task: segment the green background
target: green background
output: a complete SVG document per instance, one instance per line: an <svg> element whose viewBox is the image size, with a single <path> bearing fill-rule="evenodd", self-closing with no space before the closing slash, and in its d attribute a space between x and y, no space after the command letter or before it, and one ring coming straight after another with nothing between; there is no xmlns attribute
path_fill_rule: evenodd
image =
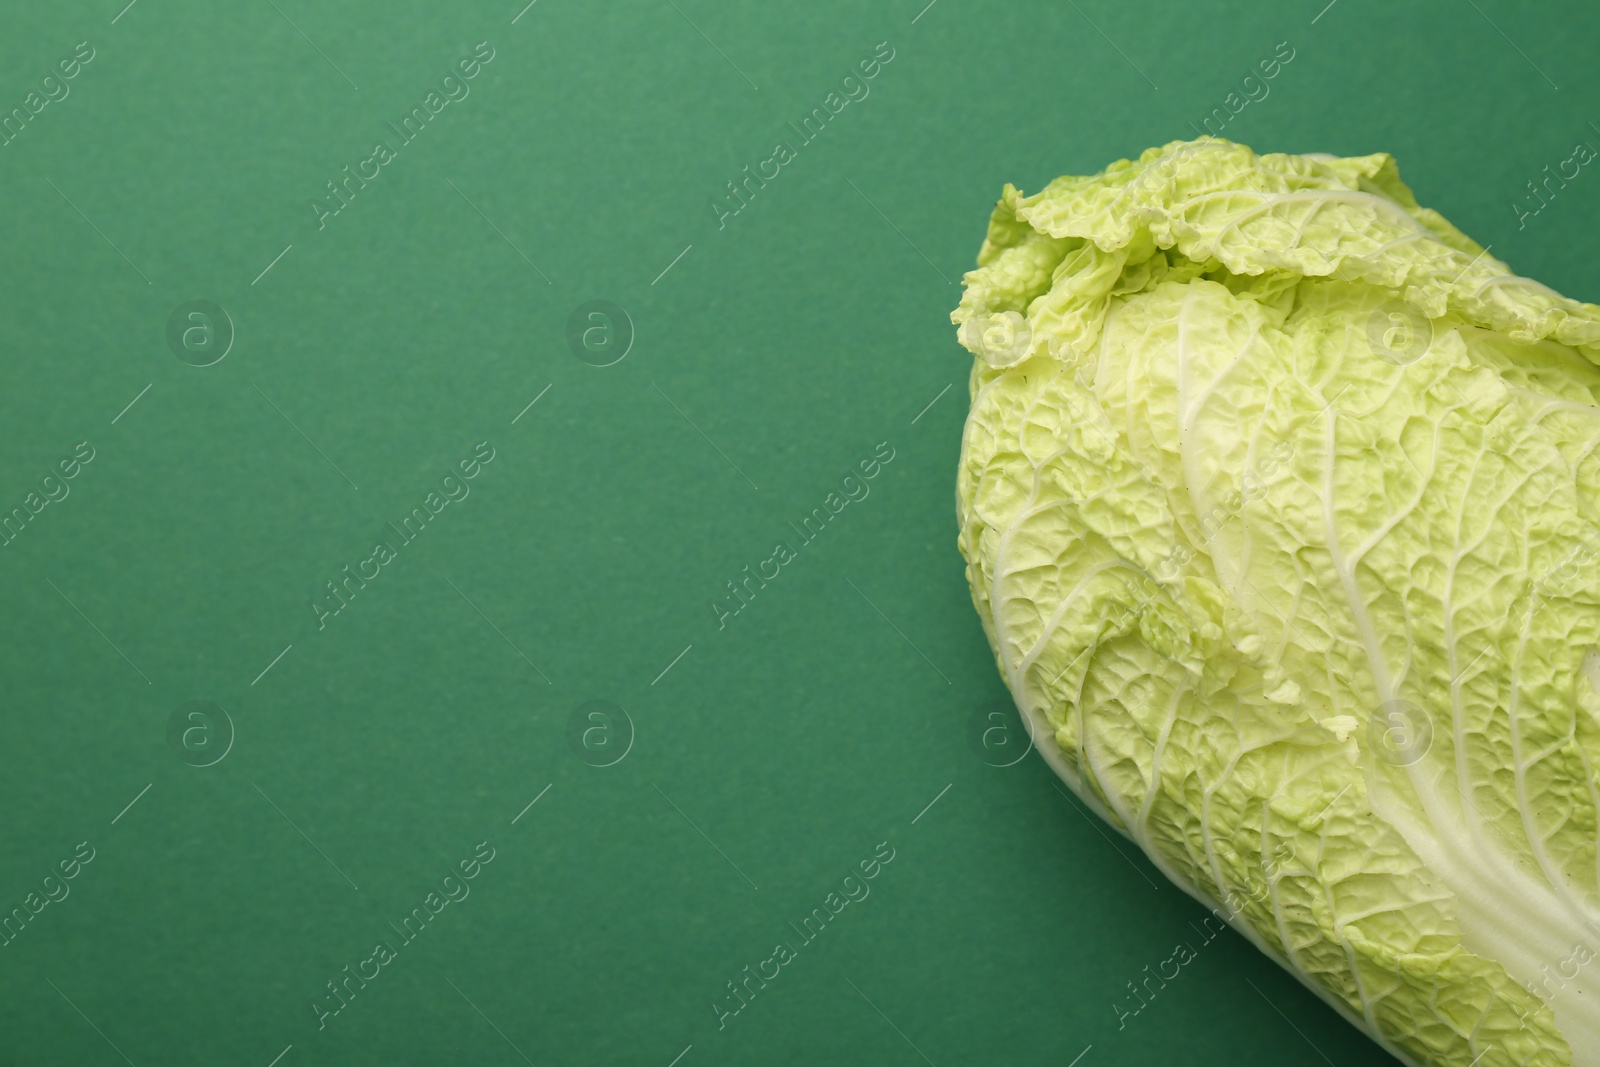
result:
<svg viewBox="0 0 1600 1067"><path fill-rule="evenodd" d="M956 548L952 490L970 362L947 320L1003 182L1028 190L1182 137L1285 40L1295 57L1223 133L1263 151L1393 152L1418 195L1522 272L1575 297L1600 300L1600 178L1585 173L1520 228L1512 203L1581 139L1600 147L1593 5L1322 0L1271 5L972 2L624 3L250 3L108 2L13 6L0 39L0 111L10 111L82 40L96 56L0 155L1 511L18 506L81 440L96 456L0 555L4 697L0 909L17 908L83 840L96 856L0 955L0 1064L536 1063L713 1064L1364 1064L1383 1054L1234 934L1212 941L1145 1010L1117 1025L1127 986L1195 935L1203 911L1065 796L1036 754L1004 767L1019 739L977 735L1005 694L968 597ZM310 203L483 40L496 58L322 230ZM483 440L496 458L323 629L309 604ZM723 229L709 204L885 40L895 58ZM496 858L323 1029L310 1005L485 840ZM721 1030L712 1005L884 841L895 853L869 888ZM896 458L721 630L711 604L884 441ZM196 368L167 347L168 316L192 299L220 304L237 334L224 360ZM597 298L624 308L636 336L624 360L597 368L568 347L568 317ZM196 699L227 709L188 749L227 755L195 768L168 736L175 712ZM572 746L574 714L596 699L626 710L585 749Z"/></svg>

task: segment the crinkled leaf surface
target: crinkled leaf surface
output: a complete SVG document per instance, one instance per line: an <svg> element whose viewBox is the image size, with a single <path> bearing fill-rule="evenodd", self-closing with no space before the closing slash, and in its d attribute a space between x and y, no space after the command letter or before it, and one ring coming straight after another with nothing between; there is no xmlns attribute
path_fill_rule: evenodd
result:
<svg viewBox="0 0 1600 1067"><path fill-rule="evenodd" d="M974 598L1003 676L1056 771L1167 873L1401 1059L1424 1066L1600 1064L1600 878L1596 867L1600 782L1600 311L1517 275L1412 197L1390 157L1264 156L1220 139L1172 143L1090 177L1062 177L1032 197L1006 187L953 320L975 359L958 482L960 541Z"/></svg>

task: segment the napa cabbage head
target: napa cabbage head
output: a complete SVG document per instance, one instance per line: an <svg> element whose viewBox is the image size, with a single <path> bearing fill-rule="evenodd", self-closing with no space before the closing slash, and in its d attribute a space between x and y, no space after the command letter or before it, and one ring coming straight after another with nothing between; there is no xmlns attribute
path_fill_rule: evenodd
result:
<svg viewBox="0 0 1600 1067"><path fill-rule="evenodd" d="M1600 310L1522 278L1413 197L1389 156L1257 155L1239 144L1209 138L1155 149L1089 177L1061 177L1030 197L1006 185L953 321L975 359L958 476L959 541L974 599L1004 678L1054 770L1162 870L1401 1060L1418 1065L1514 1067L1600 1064L1600 697Z"/></svg>

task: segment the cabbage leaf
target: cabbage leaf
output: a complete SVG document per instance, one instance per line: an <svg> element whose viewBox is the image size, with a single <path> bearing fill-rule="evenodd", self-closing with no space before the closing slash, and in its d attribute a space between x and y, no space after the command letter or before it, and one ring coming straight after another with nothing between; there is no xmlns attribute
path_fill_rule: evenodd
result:
<svg viewBox="0 0 1600 1067"><path fill-rule="evenodd" d="M975 361L958 475L959 542L973 596L1003 677L1053 769L1162 870L1405 1063L1459 1067L1600 1065L1600 394L1600 311L1519 276L1412 196L1390 156L1259 155L1227 140L1207 138L1152 149L1090 177L1061 177L1032 197L1006 185L953 321Z"/></svg>

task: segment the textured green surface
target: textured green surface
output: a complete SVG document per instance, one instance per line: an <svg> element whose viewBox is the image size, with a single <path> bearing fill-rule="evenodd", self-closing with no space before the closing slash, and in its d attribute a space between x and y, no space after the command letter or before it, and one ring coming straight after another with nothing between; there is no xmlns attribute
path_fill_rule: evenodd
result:
<svg viewBox="0 0 1600 1067"><path fill-rule="evenodd" d="M1595 1063L1594 988L1578 959L1594 957L1596 691L1592 663L1600 637L1593 563L1600 538L1600 311L1519 276L1412 196L1388 156L1258 155L1230 141L1208 138L1157 147L1094 176L1060 178L1030 198L1007 186L954 319L975 359L958 488L962 548L979 613L1006 681L1068 783L1143 847L1157 865L1393 1051L1416 1064L1501 1067Z"/></svg>
<svg viewBox="0 0 1600 1067"><path fill-rule="evenodd" d="M1200 909L1068 803L1036 754L1012 766L975 742L1003 691L963 581L951 501L969 359L945 317L1004 181L1029 189L1184 136L1286 40L1295 56L1221 132L1264 151L1393 152L1419 196L1518 270L1579 299L1600 298L1593 248L1600 182L1587 168L1535 216L1511 206L1594 131L1596 16L1580 5L1308 3L1243 14L1227 5L808 4L802 8L686 3L518 5L246 3L223 18L208 6L144 0L8 12L0 48L0 110L19 106L82 40L94 56L0 153L3 509L58 493L0 553L6 625L0 907L23 907L63 860L77 873L0 954L0 1063L123 1063L270 1063L450 1062L629 1063L797 1063L1037 1062L1203 1064L1372 1063L1372 1045L1234 935L1202 943ZM441 111L320 229L310 201L436 90ZM440 510L322 630L311 604L433 493ZM196 368L168 350L168 317L197 299L224 307L237 335L221 362ZM636 337L620 363L569 350L569 317L594 299L625 308ZM213 759L168 725L192 701L216 702L236 727L231 750ZM1186 940L1198 950L1179 977L1120 1031L1115 1004ZM313 1009L345 965L379 973L323 1030ZM385 965L372 948L433 892L441 912ZM778 975L719 1030L716 1009L746 966ZM585 704L625 708L637 735L615 759ZM775 174L736 215L711 203L746 166ZM495 55L449 104L441 80L482 41ZM747 567L773 575L736 616L726 586ZM808 144L789 130L833 94L840 111ZM841 911L811 943L790 929L830 897ZM495 456L470 481L444 480L484 440ZM886 41L893 57L865 84L843 80ZM94 451L68 482L42 482L83 441ZM819 507L830 519L810 543L790 528Z"/></svg>

